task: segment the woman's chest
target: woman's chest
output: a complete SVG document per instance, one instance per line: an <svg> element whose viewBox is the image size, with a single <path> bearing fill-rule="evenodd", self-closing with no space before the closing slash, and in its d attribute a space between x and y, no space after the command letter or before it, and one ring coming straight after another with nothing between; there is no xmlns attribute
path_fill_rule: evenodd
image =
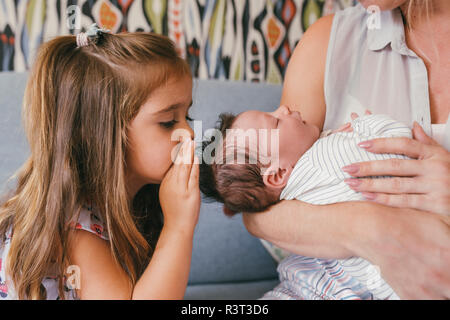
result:
<svg viewBox="0 0 450 320"><path fill-rule="evenodd" d="M446 123L449 115L450 107L450 92L448 85L450 82L450 54L445 59L436 64L427 64L427 68L429 76L429 90L430 104L431 122L435 124L441 124Z"/></svg>

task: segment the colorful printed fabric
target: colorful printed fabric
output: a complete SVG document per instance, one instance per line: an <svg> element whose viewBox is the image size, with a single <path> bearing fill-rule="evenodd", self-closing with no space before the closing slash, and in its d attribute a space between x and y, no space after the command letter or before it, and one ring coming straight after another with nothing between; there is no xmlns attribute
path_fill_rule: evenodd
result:
<svg viewBox="0 0 450 320"><path fill-rule="evenodd" d="M76 223L72 223L75 229L84 230L94 234L105 240L109 240L108 232L104 224L101 220L99 216L92 207L84 206L80 212L79 218ZM11 284L7 279L5 270L6 260L10 247L11 239L13 235L11 228L8 233L3 238L0 238L0 300L13 300L17 299L17 296L13 286ZM43 279L42 284L46 290L47 300L59 300L60 298L58 290L58 276L50 275ZM77 299L76 293L66 282L66 277L64 277L65 283L64 290L65 300L72 300Z"/></svg>
<svg viewBox="0 0 450 320"><path fill-rule="evenodd" d="M169 36L176 44L180 54L188 60L194 75L199 78L206 79L212 78L261 82L281 83L289 59L293 50L306 29L315 21L322 16L353 5L356 0L115 0L46 1L36 0L24 1L0 0L0 71L24 71L29 69L36 51L41 43L59 35L76 34L94 23L115 33L126 31L150 31Z"/></svg>

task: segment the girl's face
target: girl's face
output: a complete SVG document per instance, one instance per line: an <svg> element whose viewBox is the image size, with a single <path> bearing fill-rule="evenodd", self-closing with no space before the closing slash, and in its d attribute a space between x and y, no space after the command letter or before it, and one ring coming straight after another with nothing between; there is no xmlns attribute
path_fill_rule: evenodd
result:
<svg viewBox="0 0 450 320"><path fill-rule="evenodd" d="M391 10L401 6L407 2L409 0L359 0L360 3L366 8L367 8L372 5L378 6L382 11L387 10Z"/></svg>
<svg viewBox="0 0 450 320"><path fill-rule="evenodd" d="M193 139L193 132L188 123L189 119L188 110L192 104L192 79L188 76L180 78L172 78L164 85L154 90L146 102L140 109L136 117L130 122L127 133L128 139L126 162L126 167L129 192L133 195L143 186L147 184L160 184L172 164L172 153L181 139L180 133Z"/></svg>

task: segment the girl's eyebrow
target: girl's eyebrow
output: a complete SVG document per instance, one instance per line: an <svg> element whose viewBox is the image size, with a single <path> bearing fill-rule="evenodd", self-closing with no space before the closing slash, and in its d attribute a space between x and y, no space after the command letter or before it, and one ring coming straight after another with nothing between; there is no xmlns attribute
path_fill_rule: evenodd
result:
<svg viewBox="0 0 450 320"><path fill-rule="evenodd" d="M174 104L167 107L158 111L154 112L153 115L159 115L167 113L175 110L183 106L185 104L183 103L176 103L178 104ZM193 101L191 101L189 105L188 109L193 105Z"/></svg>

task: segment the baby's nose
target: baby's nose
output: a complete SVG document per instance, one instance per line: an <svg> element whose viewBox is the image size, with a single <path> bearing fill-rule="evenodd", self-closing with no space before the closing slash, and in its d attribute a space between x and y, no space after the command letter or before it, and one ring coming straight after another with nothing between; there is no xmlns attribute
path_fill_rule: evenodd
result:
<svg viewBox="0 0 450 320"><path fill-rule="evenodd" d="M281 114L289 115L291 112L288 106L285 105L281 105L278 109L277 111Z"/></svg>

